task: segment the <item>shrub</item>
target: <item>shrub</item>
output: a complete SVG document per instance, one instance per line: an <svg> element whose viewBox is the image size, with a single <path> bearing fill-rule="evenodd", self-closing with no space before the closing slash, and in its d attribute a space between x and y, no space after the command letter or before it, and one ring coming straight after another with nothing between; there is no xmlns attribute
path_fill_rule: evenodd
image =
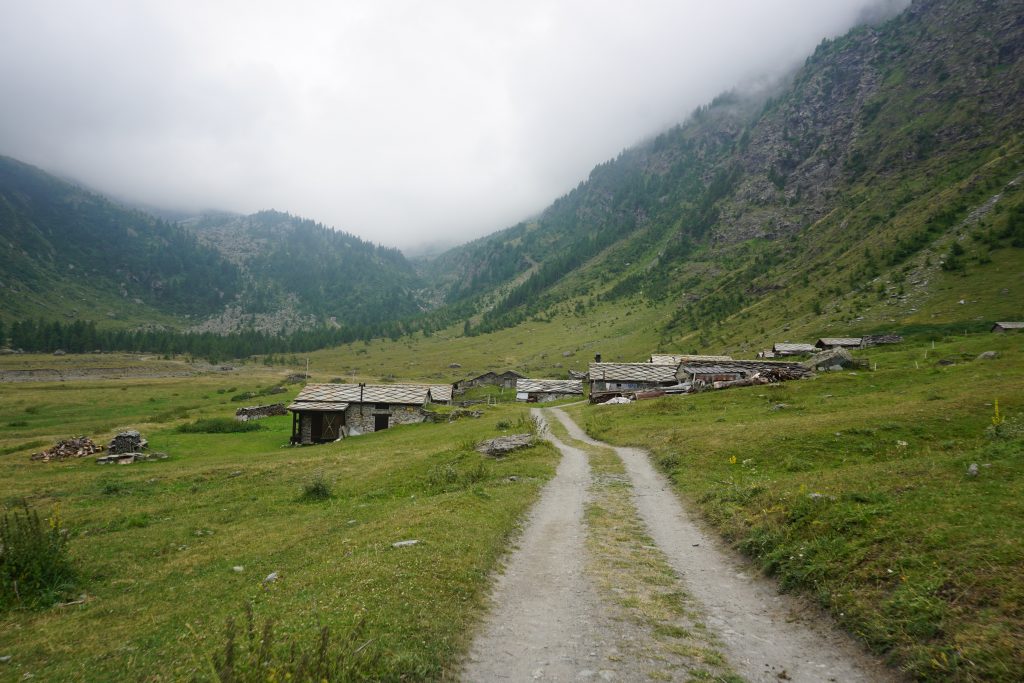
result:
<svg viewBox="0 0 1024 683"><path fill-rule="evenodd" d="M320 501L329 499L333 497L333 493L331 485L321 470L317 470L313 474L303 485L303 491L300 497L300 501Z"/></svg>
<svg viewBox="0 0 1024 683"><path fill-rule="evenodd" d="M257 422L249 421L244 422L236 420L232 418L205 418L186 424L180 425L177 429L178 432L187 433L232 433L258 431L265 428Z"/></svg>
<svg viewBox="0 0 1024 683"><path fill-rule="evenodd" d="M0 611L17 607L33 607L51 604L72 587L74 576L73 568L67 556L68 536L56 511L43 522L35 510L31 510L26 503L22 503L21 511L16 509L0 518Z"/></svg>
<svg viewBox="0 0 1024 683"><path fill-rule="evenodd" d="M262 628L257 628L251 605L246 606L246 631L240 635L234 619L228 618L223 649L213 655L211 663L215 680L224 683L262 682L270 680L327 683L356 680L373 680L378 669L380 657L379 652L371 647L373 639L365 638L364 620L360 619L341 637L334 636L328 627L321 628L316 639L304 644L295 640L276 643L272 620L267 619Z"/></svg>

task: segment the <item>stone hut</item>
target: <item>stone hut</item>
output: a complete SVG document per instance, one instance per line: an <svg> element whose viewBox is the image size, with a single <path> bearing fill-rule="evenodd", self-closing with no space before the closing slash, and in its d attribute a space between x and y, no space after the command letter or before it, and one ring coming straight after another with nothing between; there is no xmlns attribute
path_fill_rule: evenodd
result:
<svg viewBox="0 0 1024 683"><path fill-rule="evenodd" d="M655 389L676 384L676 372L679 364L629 363L603 363L595 362L590 364L588 373L591 384L591 394Z"/></svg>
<svg viewBox="0 0 1024 683"><path fill-rule="evenodd" d="M310 444L334 441L345 437L383 430L396 425L424 422L424 409L432 400L432 386L408 384L378 385L360 384L310 384L303 389L287 409L293 413L292 443ZM450 401L450 387L447 394Z"/></svg>
<svg viewBox="0 0 1024 683"><path fill-rule="evenodd" d="M772 350L774 356L783 356L810 355L816 353L819 349L815 345L806 343L794 343L784 342L784 343L774 343Z"/></svg>
<svg viewBox="0 0 1024 683"><path fill-rule="evenodd" d="M993 326L990 331L1000 333L1011 331L1024 331L1024 322L1008 321L996 322Z"/></svg>
<svg viewBox="0 0 1024 683"><path fill-rule="evenodd" d="M860 336L855 338L819 338L814 346L818 349L849 348L861 348L863 341Z"/></svg>
<svg viewBox="0 0 1024 683"><path fill-rule="evenodd" d="M583 398L583 380L532 379L523 379L516 381L516 401L541 402L551 401L563 398Z"/></svg>
<svg viewBox="0 0 1024 683"><path fill-rule="evenodd" d="M483 386L497 386L509 389L515 388L516 382L520 379L524 379L522 375L510 370L500 373L490 371L475 377L459 381L455 385L457 389L464 390L472 387Z"/></svg>
<svg viewBox="0 0 1024 683"><path fill-rule="evenodd" d="M723 355L706 355L684 354L652 354L649 361L651 364L660 365L673 365L677 367L683 363L692 362L714 362L729 361L733 360L731 356Z"/></svg>

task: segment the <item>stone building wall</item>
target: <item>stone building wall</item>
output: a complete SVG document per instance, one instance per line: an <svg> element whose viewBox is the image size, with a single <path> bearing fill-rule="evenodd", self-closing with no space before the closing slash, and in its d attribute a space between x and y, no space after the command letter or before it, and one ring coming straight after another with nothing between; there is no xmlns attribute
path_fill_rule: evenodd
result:
<svg viewBox="0 0 1024 683"><path fill-rule="evenodd" d="M375 415L389 415L389 427L401 424L409 424L423 422L425 418L423 410L420 406L397 404L389 404L387 408L375 408L376 404L351 404L346 413L346 426L351 434L363 434L375 431Z"/></svg>

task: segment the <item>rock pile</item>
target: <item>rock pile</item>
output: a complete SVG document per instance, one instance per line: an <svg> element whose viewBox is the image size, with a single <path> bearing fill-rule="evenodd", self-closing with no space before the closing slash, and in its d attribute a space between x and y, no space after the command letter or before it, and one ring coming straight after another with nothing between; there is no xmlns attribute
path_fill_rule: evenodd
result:
<svg viewBox="0 0 1024 683"><path fill-rule="evenodd" d="M142 437L138 431L134 430L128 430L118 434L112 439L107 447L107 451L111 454L124 454L139 453L148 447L148 441Z"/></svg>
<svg viewBox="0 0 1024 683"><path fill-rule="evenodd" d="M109 454L96 459L96 464L111 464L126 465L141 462L160 460L168 458L167 454L159 452L147 453L132 452L126 453Z"/></svg>
<svg viewBox="0 0 1024 683"><path fill-rule="evenodd" d="M103 446L95 444L92 440L84 436L59 441L51 448L31 455L31 460L45 462L90 456L103 451Z"/></svg>
<svg viewBox="0 0 1024 683"><path fill-rule="evenodd" d="M497 437L493 439L487 440L477 445L476 450L481 453L490 457L502 457L515 450L533 445L534 438L532 434L528 433Z"/></svg>

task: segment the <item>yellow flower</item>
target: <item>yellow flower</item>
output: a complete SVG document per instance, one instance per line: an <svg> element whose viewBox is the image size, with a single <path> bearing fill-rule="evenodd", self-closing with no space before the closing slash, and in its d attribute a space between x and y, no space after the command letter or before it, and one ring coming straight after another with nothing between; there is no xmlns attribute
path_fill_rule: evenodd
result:
<svg viewBox="0 0 1024 683"><path fill-rule="evenodd" d="M736 464L737 460L736 456L734 455L729 458L729 463L732 464Z"/></svg>

